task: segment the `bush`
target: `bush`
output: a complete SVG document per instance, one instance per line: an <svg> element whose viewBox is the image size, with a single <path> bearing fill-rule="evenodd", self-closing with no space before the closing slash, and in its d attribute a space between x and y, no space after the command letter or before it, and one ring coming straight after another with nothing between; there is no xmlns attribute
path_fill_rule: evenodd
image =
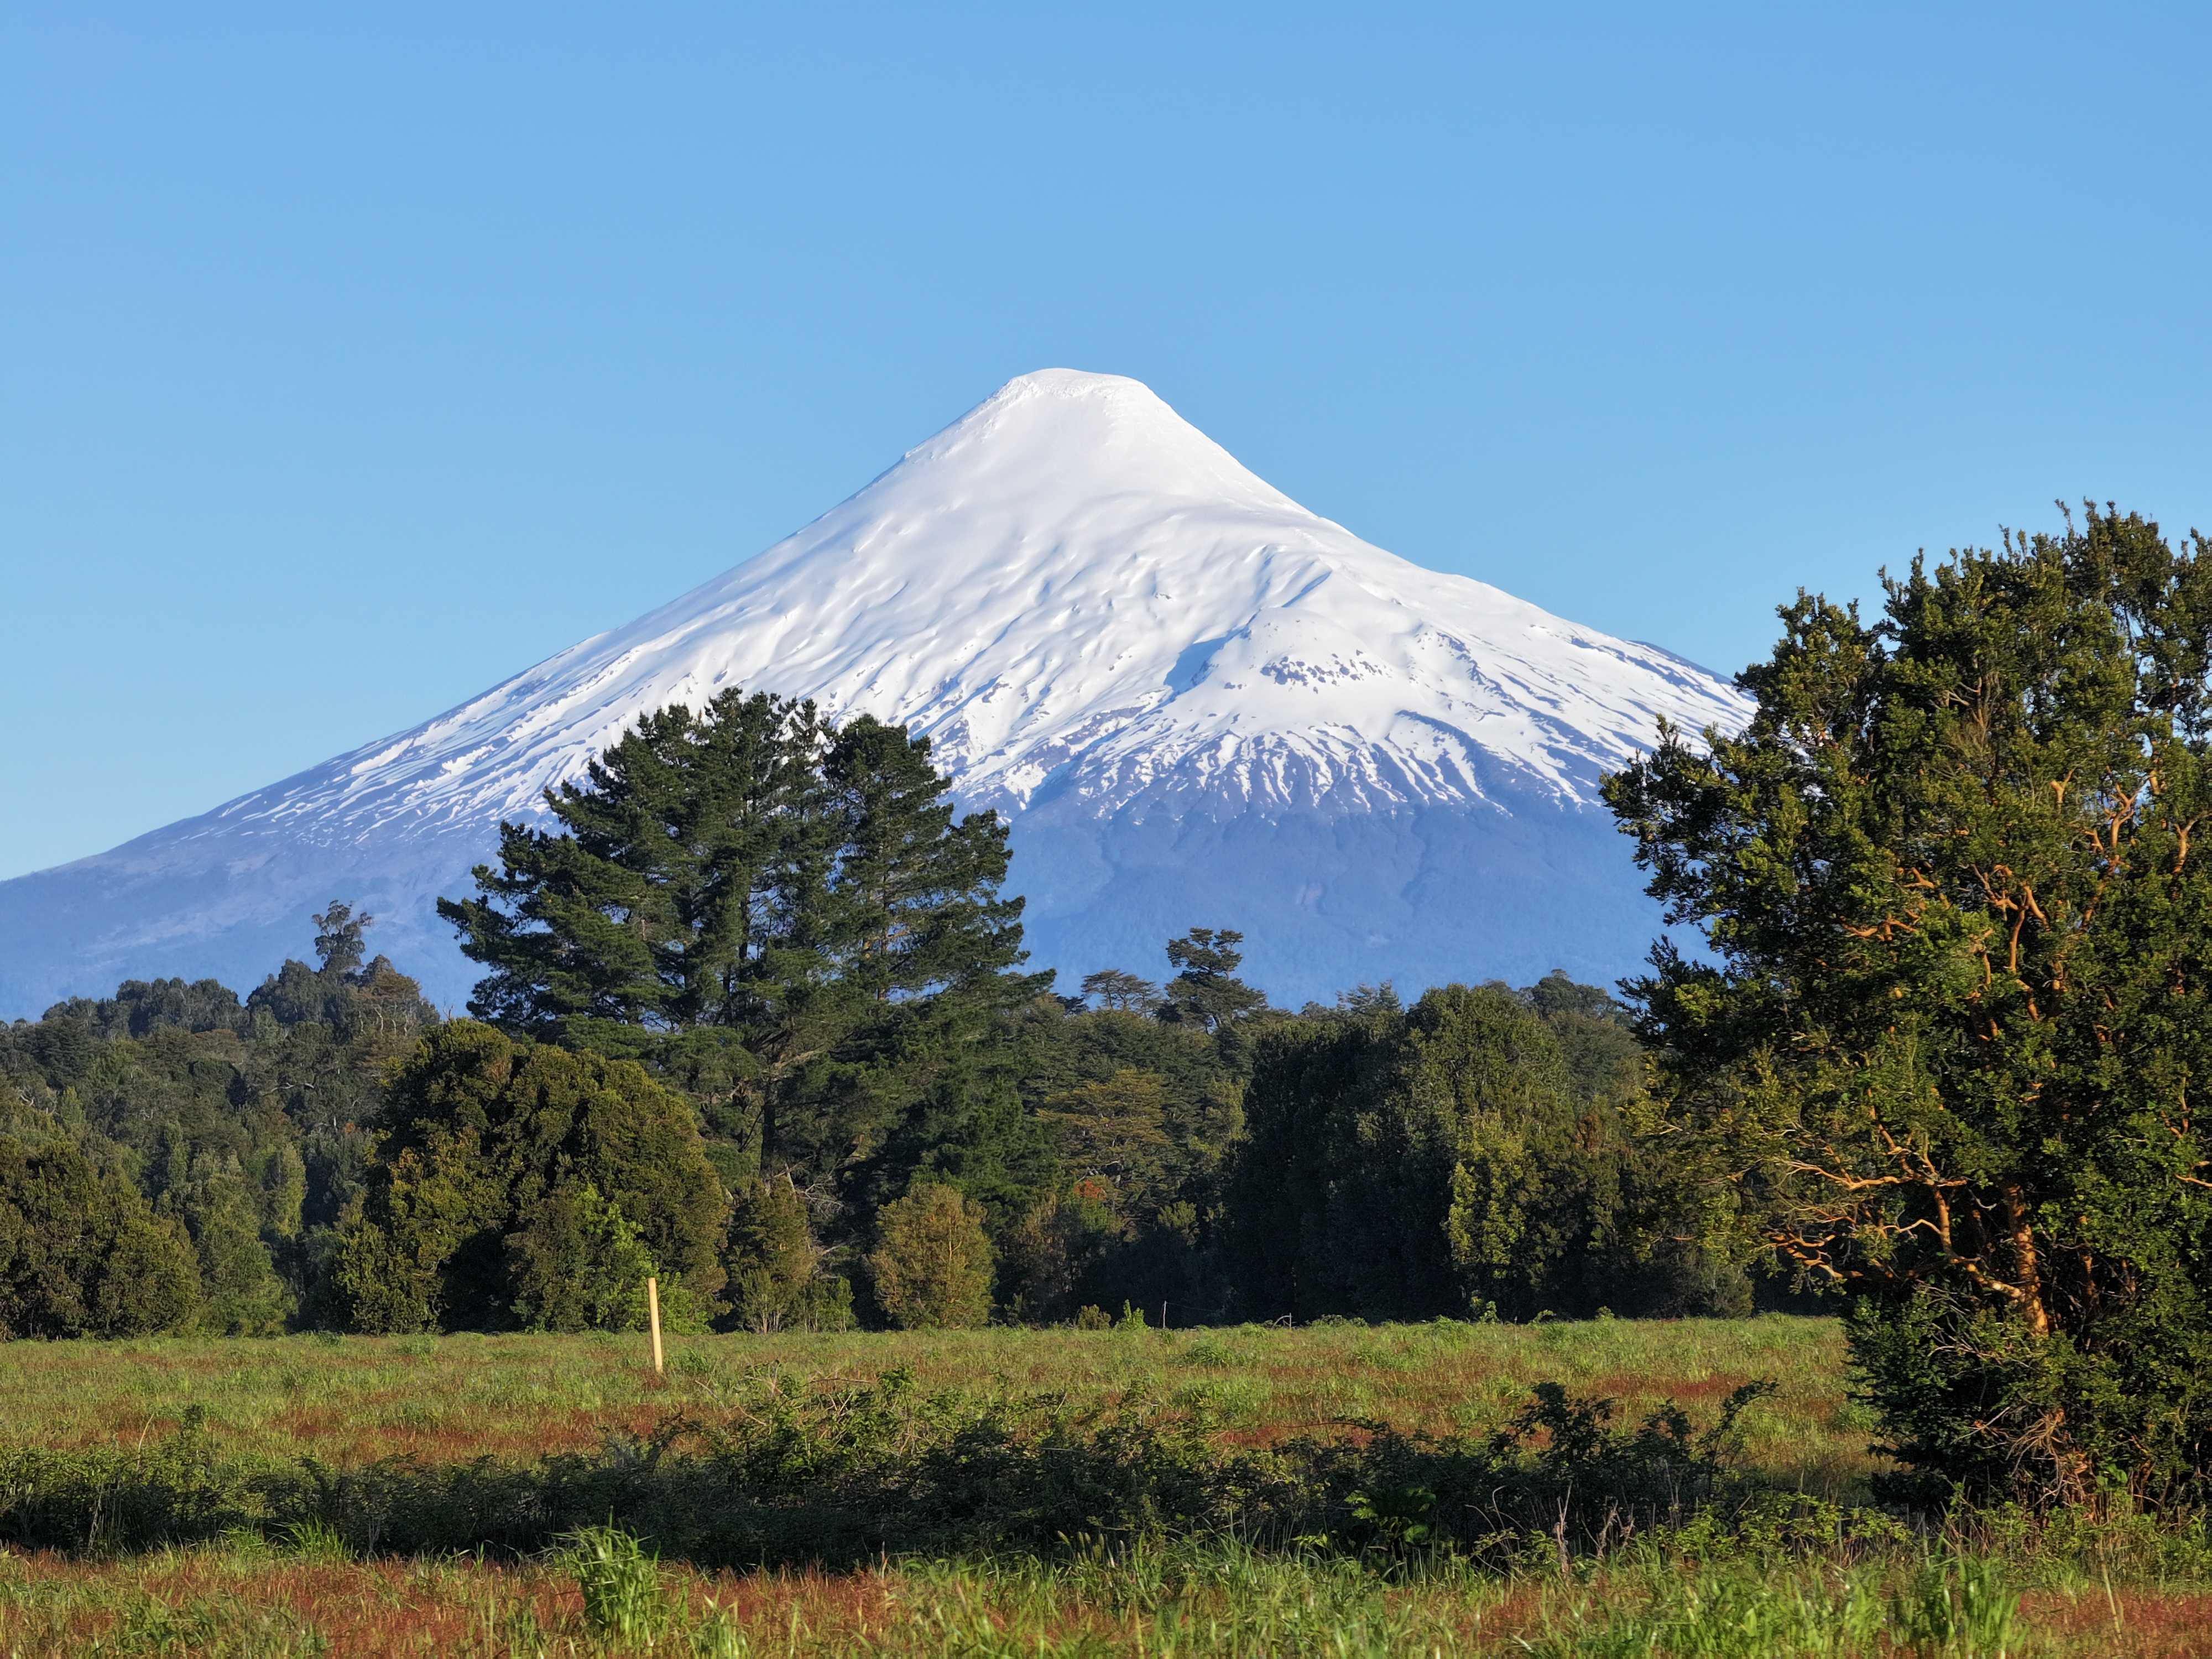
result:
<svg viewBox="0 0 2212 1659"><path fill-rule="evenodd" d="M130 1336L176 1328L191 1320L199 1300L199 1264L189 1240L174 1220L154 1215L137 1189L112 1172L96 1170L74 1146L60 1139L36 1142L0 1135L0 1332L13 1337Z"/></svg>
<svg viewBox="0 0 2212 1659"><path fill-rule="evenodd" d="M512 1040L489 1027L464 1020L435 1030L392 1081L362 1207L338 1248L333 1276L356 1329L386 1332L499 1328L529 1322L561 1329L617 1317L619 1297L604 1284L610 1273L642 1281L638 1264L647 1259L702 1304L712 1303L724 1284L719 1256L727 1199L704 1150L693 1108L632 1062ZM573 1272L599 1285L588 1292L560 1281ZM609 1207L629 1233L617 1237Z"/></svg>
<svg viewBox="0 0 2212 1659"><path fill-rule="evenodd" d="M878 1218L879 1244L867 1260L877 1300L885 1317L900 1329L985 1324L990 1315L994 1253L984 1227L984 1212L951 1187L929 1183L884 1207Z"/></svg>

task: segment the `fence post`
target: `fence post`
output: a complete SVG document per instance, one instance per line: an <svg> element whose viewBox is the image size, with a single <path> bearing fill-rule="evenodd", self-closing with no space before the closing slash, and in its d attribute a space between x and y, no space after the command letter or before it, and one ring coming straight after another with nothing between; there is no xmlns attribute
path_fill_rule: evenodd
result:
<svg viewBox="0 0 2212 1659"><path fill-rule="evenodd" d="M657 1376L664 1372L662 1336L656 1276L649 1276L647 1284L653 1370Z"/></svg>

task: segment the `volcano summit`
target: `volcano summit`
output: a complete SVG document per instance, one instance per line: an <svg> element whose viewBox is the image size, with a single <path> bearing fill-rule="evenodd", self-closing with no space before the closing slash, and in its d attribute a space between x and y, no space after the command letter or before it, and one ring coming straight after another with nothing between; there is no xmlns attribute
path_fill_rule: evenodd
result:
<svg viewBox="0 0 2212 1659"><path fill-rule="evenodd" d="M927 732L964 804L1008 817L1034 962L1073 975L1109 965L1156 974L1163 941L1195 924L1243 930L1250 977L1291 1002L1389 977L1410 992L1447 979L1530 978L1554 966L1602 981L1634 966L1658 923L1596 789L1600 776L1651 745L1661 717L1691 728L1741 721L1747 705L1727 682L1662 650L1578 628L1480 581L1431 572L1372 546L1273 489L1134 380L1052 369L1018 378L813 524L659 611L572 647L424 724L97 856L0 884L0 1016L33 1014L63 994L108 994L122 977L216 975L244 990L311 938L310 912L337 896L380 916L372 944L458 1006L473 975L433 910L495 847L499 819L542 817L541 797L647 710L736 686L815 698L834 717L867 713Z"/></svg>

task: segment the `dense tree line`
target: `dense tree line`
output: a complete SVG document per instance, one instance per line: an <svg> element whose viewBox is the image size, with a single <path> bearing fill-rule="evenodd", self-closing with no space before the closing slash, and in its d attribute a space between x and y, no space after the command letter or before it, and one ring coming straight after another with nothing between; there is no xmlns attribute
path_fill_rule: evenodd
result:
<svg viewBox="0 0 2212 1659"><path fill-rule="evenodd" d="M1241 936L1202 927L1165 944L1164 978L1103 967L1067 994L1026 968L1002 824L955 813L924 739L866 719L839 728L809 705L737 693L651 716L550 801L553 829L509 826L474 896L441 907L485 973L466 1021L441 1023L341 903L319 919L318 965L290 963L243 1000L213 982L134 983L0 1031L0 1326L15 1334L618 1326L635 1322L638 1280L659 1274L678 1320L738 1328L958 1322L1725 1313L1821 1291L1847 1301L1857 1377L1919 1490L2073 1502L2121 1486L2146 1500L2201 1500L2212 1457L2212 1141L2197 1121L2212 1042L2212 542L2174 546L2143 519L2090 509L2084 523L1887 578L1881 617L1801 595L1771 657L1738 677L1757 711L1741 732L1673 733L1606 787L1672 924L1702 931L1701 953L1661 941L1627 1005L1570 980L1434 988L1407 1006L1388 984L1282 1011L1240 978Z"/></svg>
<svg viewBox="0 0 2212 1659"><path fill-rule="evenodd" d="M291 961L244 1000L213 981L127 981L112 998L64 1001L38 1020L0 1028L0 1279L16 1285L2 1320L14 1334L125 1334L170 1328L246 1335L332 1320L331 1267L341 1228L372 1166L386 1066L409 1055L437 1018L412 981L381 957L363 963L367 918L337 903L319 919L318 966ZM65 1241L52 1218L64 1212L79 1218Z"/></svg>
<svg viewBox="0 0 2212 1659"><path fill-rule="evenodd" d="M338 902L319 920L318 965L291 963L243 1000L213 982L134 984L0 1033L13 1116L0 1129L0 1198L29 1219L76 1191L88 1224L52 1263L1 1237L18 1282L70 1281L50 1305L19 1291L6 1323L20 1334L183 1328L246 1334L313 1324L371 1330L634 1326L650 1273L674 1322L739 1329L1146 1316L1185 1324L1232 1318L1735 1310L1748 1304L1742 1273L1668 1241L1664 1160L1638 1131L1644 1056L1617 1004L1558 975L1528 989L1448 987L1406 1009L1387 987L1288 1012L1240 978L1242 936L1202 927L1165 944L1162 977L1101 969L1067 995L1026 968L1002 824L955 813L925 741L865 719L838 728L806 704L734 693L649 718L550 799L552 828L505 827L500 860L445 910L485 973L465 1020L441 1021L388 961L364 962L367 919Z"/></svg>

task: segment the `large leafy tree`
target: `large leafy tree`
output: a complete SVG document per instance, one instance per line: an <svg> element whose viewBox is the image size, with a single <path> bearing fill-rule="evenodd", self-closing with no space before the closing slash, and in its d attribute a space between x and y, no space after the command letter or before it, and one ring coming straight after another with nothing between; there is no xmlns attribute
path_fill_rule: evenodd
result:
<svg viewBox="0 0 2212 1659"><path fill-rule="evenodd" d="M0 1334L10 1337L134 1336L176 1328L191 1319L198 1298L198 1278L191 1245L175 1222L153 1214L138 1192L117 1173L99 1170L69 1140L47 1133L30 1138L0 1133Z"/></svg>
<svg viewBox="0 0 2212 1659"><path fill-rule="evenodd" d="M1739 677L1758 707L1741 733L1667 734L1654 754L1610 781L1607 794L1672 921L1702 927L1711 954L1690 957L1662 945L1638 991L1645 1032L1666 1054L1677 1128L1705 1155L1711 1191L1741 1236L1861 1299L1853 1340L1866 1383L1905 1459L1950 1482L2070 1498L2112 1469L2148 1492L2200 1483L2212 1446L2212 1134L2197 1121L2212 1074L2212 549L2201 536L2178 549L2141 517L2090 510L2085 522L1887 578L1881 618L1801 594L1771 656Z"/></svg>
<svg viewBox="0 0 2212 1659"><path fill-rule="evenodd" d="M1254 1313L1419 1318L1465 1314L1486 1306L1524 1318L1571 1299L1576 1261L1607 1228L1619 1201L1618 1152L1601 1146L1594 1103L1577 1095L1563 1048L1541 1015L1504 986L1431 990L1409 1011L1385 1005L1280 1024L1261 1036L1245 1105L1249 1136L1237 1150L1228 1189L1231 1253L1243 1298Z"/></svg>
<svg viewBox="0 0 2212 1659"><path fill-rule="evenodd" d="M380 1121L377 1163L338 1248L334 1275L355 1328L378 1331L568 1325L629 1313L617 1278L635 1291L647 1271L679 1283L700 1305L712 1302L725 1281L718 1258L729 1200L705 1153L691 1105L632 1062L511 1039L492 1027L462 1020L435 1030L393 1078Z"/></svg>

